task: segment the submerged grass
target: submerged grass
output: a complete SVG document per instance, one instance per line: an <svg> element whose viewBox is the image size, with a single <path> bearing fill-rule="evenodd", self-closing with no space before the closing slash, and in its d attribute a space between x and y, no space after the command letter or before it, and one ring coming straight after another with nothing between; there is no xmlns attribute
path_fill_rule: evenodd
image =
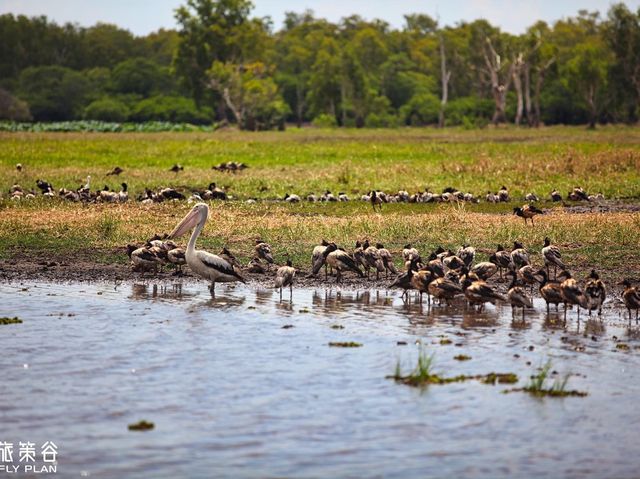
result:
<svg viewBox="0 0 640 479"><path fill-rule="evenodd" d="M510 373L490 373L486 375L461 375L449 377L444 377L439 374L434 372L434 354L429 355L423 347L420 347L417 363L414 369L406 375L402 373L402 369L399 359L396 364L394 375L386 377L394 380L399 383L415 387L425 387L429 385L440 385L471 380L478 380L485 384L512 384L518 381L517 375Z"/></svg>
<svg viewBox="0 0 640 479"><path fill-rule="evenodd" d="M23 322L22 320L17 317L0 317L0 325L17 324L19 324Z"/></svg>
<svg viewBox="0 0 640 479"><path fill-rule="evenodd" d="M523 391L537 397L583 397L588 395L588 393L575 390L568 390L567 385L571 374L566 375L561 379L555 379L551 385L548 384L548 379L552 364L550 359L540 370L537 374L531 376L530 382L523 388L510 390L513 391Z"/></svg>

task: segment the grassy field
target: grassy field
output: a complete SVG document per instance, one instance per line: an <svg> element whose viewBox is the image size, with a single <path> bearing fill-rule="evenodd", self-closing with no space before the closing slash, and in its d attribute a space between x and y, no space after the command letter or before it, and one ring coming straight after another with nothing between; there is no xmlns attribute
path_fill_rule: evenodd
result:
<svg viewBox="0 0 640 479"><path fill-rule="evenodd" d="M14 181L31 188L39 177L53 183L55 187L77 188L90 173L94 187L106 184L114 188L122 181L129 183L133 196L147 187L172 186L186 190L201 189L214 180L238 200L254 197L265 199L281 198L286 192L300 194L343 191L355 198L370 189L419 191L427 187L438 192L449 185L481 196L506 184L516 200L508 205L386 205L382 214L372 213L370 205L361 202L293 205L270 202L249 205L239 201L212 204L212 214L200 244L214 251L225 243L245 259L251 254L253 240L259 236L272 243L279 261L289 254L297 265L306 267L311 248L325 237L350 247L356 239L367 237L398 251L409 241L426 251L439 245L452 248L468 241L485 254L501 243L507 246L516 238L538 253L546 234L562 247L570 266L580 271L594 267L612 275L638 276L640 244L640 213L568 214L560 206L538 220L533 228L509 213L513 206L520 204L525 193L534 192L545 198L554 187L565 193L576 184L593 193L601 191L608 197L640 201L640 129L612 126L594 131L562 127L539 129L493 129L478 131L417 129L397 130L291 130L284 133L241 133L228 130L214 133L110 134L0 134L0 187L5 195ZM97 262L126 262L120 248L130 242L143 240L155 233L168 232L189 208L188 204L126 205L82 205L53 201L12 202L0 201L0 262L32 255L41 258L94 254ZM224 161L241 161L250 167L238 174L216 172L210 167ZM103 176L116 165L126 170L119 178ZM178 176L167 170L177 162L186 168ZM21 174L14 170L18 161L25 166Z"/></svg>

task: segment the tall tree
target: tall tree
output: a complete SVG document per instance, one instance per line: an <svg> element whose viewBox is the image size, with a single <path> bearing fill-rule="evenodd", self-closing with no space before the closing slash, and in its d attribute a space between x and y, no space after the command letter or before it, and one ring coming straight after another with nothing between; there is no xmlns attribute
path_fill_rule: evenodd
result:
<svg viewBox="0 0 640 479"><path fill-rule="evenodd" d="M250 0L187 0L187 4L176 9L175 17L179 26L179 40L174 62L174 68L177 74L192 94L197 104L202 104L207 88L207 71L215 61L223 63L234 60L234 55L238 53L236 47L232 42L236 29L248 21L248 17L253 5Z"/></svg>

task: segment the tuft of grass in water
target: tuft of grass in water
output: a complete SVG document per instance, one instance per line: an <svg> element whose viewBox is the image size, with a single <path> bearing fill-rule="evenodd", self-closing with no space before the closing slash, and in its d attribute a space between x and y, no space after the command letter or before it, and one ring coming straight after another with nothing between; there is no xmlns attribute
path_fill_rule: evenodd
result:
<svg viewBox="0 0 640 479"><path fill-rule="evenodd" d="M403 384L416 387L424 387L433 384L441 385L469 380L478 380L485 384L508 383L515 383L518 379L516 375L512 373L491 373L487 375L461 375L450 377L444 377L434 372L433 368L434 362L434 355L428 355L422 346L419 351L417 364L413 370L407 375L403 375L400 361L397 361L394 374L395 375L386 377Z"/></svg>
<svg viewBox="0 0 640 479"><path fill-rule="evenodd" d="M0 317L0 325L17 324L19 324L23 322L22 320L17 317L12 317L14 318L8 317Z"/></svg>
<svg viewBox="0 0 640 479"><path fill-rule="evenodd" d="M155 424L151 422L144 420L139 421L139 422L131 424L128 425L128 429L131 431L146 431L151 430L155 428Z"/></svg>
<svg viewBox="0 0 640 479"><path fill-rule="evenodd" d="M331 342L327 344L331 347L336 347L349 348L360 347L364 346L360 343L354 342Z"/></svg>
<svg viewBox="0 0 640 479"><path fill-rule="evenodd" d="M563 379L555 379L551 385L548 385L548 377L553 363L549 359L546 364L542 367L538 373L532 376L530 381L524 388L514 389L506 392L512 392L521 391L526 392L537 397L583 397L588 395L588 393L575 390L568 390L567 386L570 374L565 375Z"/></svg>

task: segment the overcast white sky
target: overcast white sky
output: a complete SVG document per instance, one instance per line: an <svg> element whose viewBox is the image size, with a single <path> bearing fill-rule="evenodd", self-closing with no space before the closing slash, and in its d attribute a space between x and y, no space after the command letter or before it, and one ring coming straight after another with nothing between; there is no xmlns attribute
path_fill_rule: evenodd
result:
<svg viewBox="0 0 640 479"><path fill-rule="evenodd" d="M315 11L316 15L334 21L352 14L358 14L367 19L378 18L385 20L395 27L404 25L403 15L409 13L426 13L434 17L439 16L443 24L451 25L461 20L487 19L510 33L520 33L540 18L548 22L576 14L579 9L599 10L604 16L612 2L607 0L397 0L254 0L255 9L252 13L256 16L272 16L276 29L280 28L285 11L303 12L307 7ZM89 27L97 22L113 23L130 30L137 35L143 35L160 28L171 28L175 26L173 11L185 0L0 0L0 14L7 13L33 15L45 15L59 23L72 22ZM640 0L625 0L628 7L635 11L640 7Z"/></svg>

